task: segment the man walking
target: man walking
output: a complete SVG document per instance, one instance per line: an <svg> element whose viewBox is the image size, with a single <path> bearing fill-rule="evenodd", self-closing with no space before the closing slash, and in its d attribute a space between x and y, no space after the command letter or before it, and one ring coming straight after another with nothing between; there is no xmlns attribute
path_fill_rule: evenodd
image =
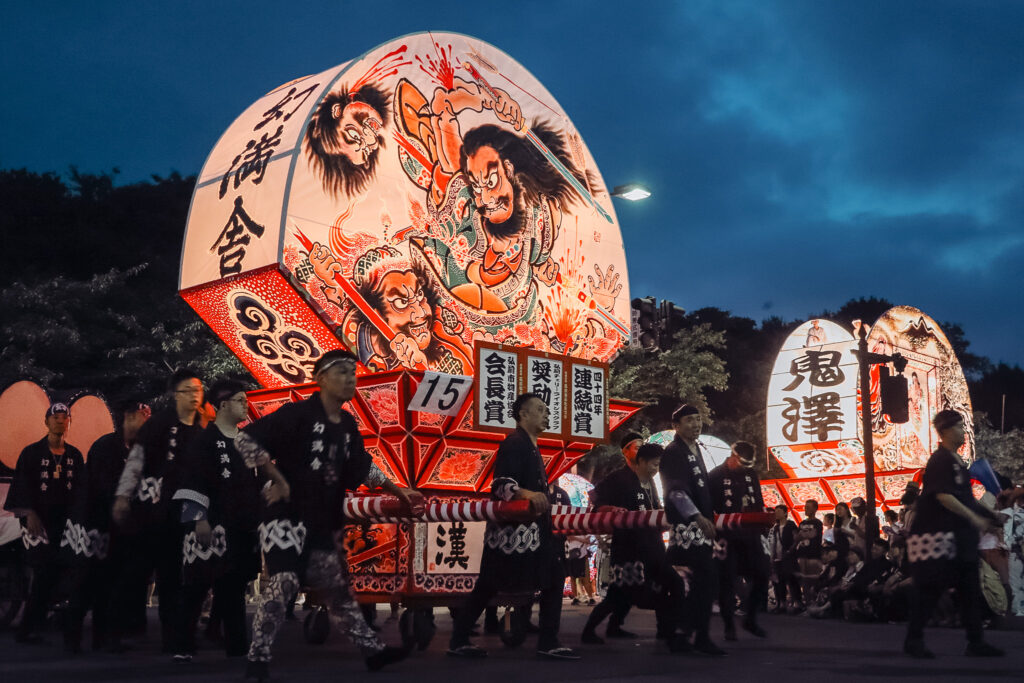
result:
<svg viewBox="0 0 1024 683"><path fill-rule="evenodd" d="M500 501L527 500L535 520L524 523L487 522L479 579L456 616L448 654L456 657L477 658L486 656L486 651L472 644L469 638L473 625L490 600L499 592L540 592L538 655L552 659L579 659L573 650L561 646L558 639L564 579L561 558L556 556L549 513L548 484L544 463L537 446L538 436L548 427L549 409L543 400L535 394L526 393L517 397L511 409L518 428L501 443L496 455L491 492L493 498Z"/></svg>

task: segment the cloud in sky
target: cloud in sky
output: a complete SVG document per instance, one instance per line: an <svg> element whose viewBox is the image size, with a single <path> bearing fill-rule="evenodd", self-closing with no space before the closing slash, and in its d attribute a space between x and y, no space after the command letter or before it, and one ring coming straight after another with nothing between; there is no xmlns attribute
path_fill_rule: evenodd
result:
<svg viewBox="0 0 1024 683"><path fill-rule="evenodd" d="M607 1L551 3L533 0L479 11L406 2L385 6L340 2L287 4L254 1L153 7L143 3L101 3L97 8L16 6L0 31L5 66L0 83L11 102L0 115L0 166L64 171L70 163L92 172L120 166L123 181L146 179L152 173L196 173L222 130L257 96L290 79L340 63L398 35L433 28L469 33L502 48L532 71L569 113L599 163L607 184L647 182L656 194L644 203L617 206L629 258L632 294L668 297L689 309L716 305L757 319L768 312L796 318L838 306L851 297L875 295L920 307L937 319L961 322L978 353L1024 363L1021 264L1024 253L1024 140L1019 132L1024 116L1024 4L926 1L837 3L790 1L620 3Z"/></svg>

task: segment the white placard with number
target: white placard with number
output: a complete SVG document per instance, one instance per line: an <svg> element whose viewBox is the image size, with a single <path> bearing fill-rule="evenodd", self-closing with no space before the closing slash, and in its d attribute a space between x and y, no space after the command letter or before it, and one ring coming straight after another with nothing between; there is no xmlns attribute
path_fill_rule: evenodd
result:
<svg viewBox="0 0 1024 683"><path fill-rule="evenodd" d="M473 384L473 377L454 375L432 371L426 371L409 405L407 410L433 413L452 416L456 415L461 408L469 394Z"/></svg>

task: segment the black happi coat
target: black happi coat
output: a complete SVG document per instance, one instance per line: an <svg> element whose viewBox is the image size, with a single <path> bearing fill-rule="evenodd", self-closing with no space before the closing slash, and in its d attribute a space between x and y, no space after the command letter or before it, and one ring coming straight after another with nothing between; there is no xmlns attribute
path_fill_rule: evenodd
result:
<svg viewBox="0 0 1024 683"><path fill-rule="evenodd" d="M56 456L50 451L47 436L39 441L25 447L19 456L5 504L5 509L10 510L21 508L33 510L40 518L46 533L45 538L28 534L22 518L22 537L31 562L48 562L58 547L80 486L84 486L85 466L81 452L72 445L65 443L63 456Z"/></svg>
<svg viewBox="0 0 1024 683"><path fill-rule="evenodd" d="M754 469L745 467L738 470L730 470L724 463L711 470L708 476L714 512L724 514L742 512L761 512L765 509L758 475Z"/></svg>
<svg viewBox="0 0 1024 683"><path fill-rule="evenodd" d="M724 463L712 469L708 476L714 513L725 514L743 512L762 512L764 508L763 498L759 478L754 469L745 467L736 470L732 470ZM743 544L749 551L758 554L763 553L761 542L761 533L757 529L741 529L723 530L720 535L726 544Z"/></svg>
<svg viewBox="0 0 1024 683"><path fill-rule="evenodd" d="M659 581L665 565L665 550L661 529L651 528L619 529L613 532L610 557L611 582L624 589L638 589ZM657 510L662 508L653 484L645 490L634 470L624 466L603 479L594 489L592 499L594 507L613 506L632 511Z"/></svg>
<svg viewBox="0 0 1024 683"><path fill-rule="evenodd" d="M108 552L112 522L111 511L120 477L129 453L122 433L112 432L98 438L89 449L86 470L87 475L78 488L74 505L64 532L61 546L71 553L76 561L104 560Z"/></svg>
<svg viewBox="0 0 1024 683"><path fill-rule="evenodd" d="M714 512L706 467L698 448L696 453L677 435L665 449L660 470L665 496L666 519L670 523L668 558L673 565L686 565L692 562L695 553L711 553L712 541L701 532L695 520L698 513L709 520L714 521Z"/></svg>
<svg viewBox="0 0 1024 683"><path fill-rule="evenodd" d="M203 431L198 414L192 425L187 425L180 420L176 411L173 407L155 415L140 428L136 443L144 451L144 462L141 477L133 499L133 516L141 526L177 525L179 521L177 512L178 506L171 503L171 499L179 484L182 467L181 461L190 443Z"/></svg>
<svg viewBox="0 0 1024 683"><path fill-rule="evenodd" d="M907 556L915 581L945 582L950 579L954 563L977 563L980 533L965 519L945 508L938 500L938 494L945 493L953 496L966 507L984 517L991 517L991 513L974 499L971 488L971 478L964 463L958 455L941 446L929 458L922 478L922 492L915 505L913 518L907 541Z"/></svg>
<svg viewBox="0 0 1024 683"><path fill-rule="evenodd" d="M553 534L553 549L552 551L556 561L559 565L561 574L563 578L567 576L569 572L566 547L567 543L567 539L565 534ZM552 484L548 490L548 497L549 503L553 506L557 505L572 506L572 501L570 496L567 491L556 484Z"/></svg>
<svg viewBox="0 0 1024 683"><path fill-rule="evenodd" d="M366 482L372 463L352 414L342 409L340 423L336 424L328 420L318 392L303 401L287 404L245 428L243 432L267 453L241 450L247 467L262 465L262 459L268 453L290 486L290 500L265 507L259 529L261 545L271 574L286 571L301 571L309 550L334 550L333 533L344 525L342 505L346 491L355 489Z"/></svg>
<svg viewBox="0 0 1024 683"><path fill-rule="evenodd" d="M555 554L550 516L544 515L528 523L487 521L479 580L493 582L501 591L518 592L547 588L564 579L564 570ZM524 430L518 428L500 444L496 455L491 492L495 500L510 501L520 488L542 493L547 492L548 484L544 463L538 450Z"/></svg>
<svg viewBox="0 0 1024 683"><path fill-rule="evenodd" d="M233 440L224 435L215 423L211 423L190 445L184 457L181 484L173 498L194 503L206 510L206 519L211 526L213 537L209 547L199 546L194 529L194 521L186 521L188 531L183 541L183 554L186 581L206 583L227 572L242 573L247 580L255 577L259 569L259 558L256 533L261 509L260 483L254 471L248 467L234 446Z"/></svg>

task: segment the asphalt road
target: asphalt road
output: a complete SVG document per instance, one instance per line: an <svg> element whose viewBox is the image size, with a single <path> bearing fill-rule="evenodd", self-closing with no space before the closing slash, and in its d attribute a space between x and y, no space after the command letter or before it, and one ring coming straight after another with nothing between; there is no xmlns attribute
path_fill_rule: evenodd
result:
<svg viewBox="0 0 1024 683"><path fill-rule="evenodd" d="M842 623L790 616L767 616L762 621L769 638L759 640L741 631L738 643L721 643L730 653L725 659L669 654L663 646L655 645L653 613L632 611L626 625L642 637L636 641L610 641L604 646L578 646L583 658L576 662L553 662L537 659L532 638L518 650L506 650L495 636L481 636L475 641L490 652L487 659L471 661L452 659L444 655L452 622L438 610L438 633L429 649L381 672L367 673L354 647L335 633L322 647L305 644L300 622L290 622L282 629L271 670L274 681L346 681L472 683L511 681L538 683L570 681L773 681L835 683L849 681L1024 681L1024 629L1018 621L1005 630L987 632L989 641L1009 651L1005 658L976 659L963 656L964 638L962 630L929 629L927 643L939 658L923 662L909 659L901 653L904 625ZM0 682L37 683L53 681L241 681L245 662L226 659L221 651L209 646L192 663L178 664L158 653L158 624L154 610L150 610L150 639L124 655L89 653L69 658L61 652L59 634L51 634L49 645L16 645L10 631L0 633ZM576 647L588 608L565 606L562 624L563 643ZM398 634L393 622L384 622L384 639L397 643ZM721 625L715 616L713 637L721 637Z"/></svg>

